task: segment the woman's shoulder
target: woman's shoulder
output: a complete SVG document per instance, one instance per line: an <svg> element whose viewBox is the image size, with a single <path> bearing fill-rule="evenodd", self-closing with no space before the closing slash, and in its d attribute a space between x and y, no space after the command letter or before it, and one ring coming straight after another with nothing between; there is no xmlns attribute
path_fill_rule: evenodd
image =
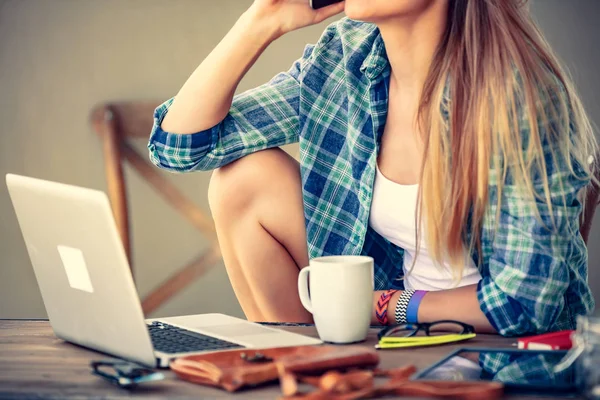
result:
<svg viewBox="0 0 600 400"><path fill-rule="evenodd" d="M354 69L358 72L364 61L370 54L376 42L381 37L378 29L374 24L362 22L350 19L346 17L339 20L329 25L315 45L311 46L311 54L310 61L328 69L341 64L347 69Z"/></svg>

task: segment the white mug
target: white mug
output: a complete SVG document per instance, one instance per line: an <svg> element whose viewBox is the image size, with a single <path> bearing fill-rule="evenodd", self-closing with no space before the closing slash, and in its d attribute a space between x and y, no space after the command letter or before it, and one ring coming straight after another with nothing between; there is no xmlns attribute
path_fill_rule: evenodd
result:
<svg viewBox="0 0 600 400"><path fill-rule="evenodd" d="M369 330L372 315L374 280L374 262L371 257L361 256L327 256L312 259L309 266L301 270L298 279L298 288L301 302L306 309L312 313L319 336L324 341L334 343L351 343L365 340Z"/></svg>

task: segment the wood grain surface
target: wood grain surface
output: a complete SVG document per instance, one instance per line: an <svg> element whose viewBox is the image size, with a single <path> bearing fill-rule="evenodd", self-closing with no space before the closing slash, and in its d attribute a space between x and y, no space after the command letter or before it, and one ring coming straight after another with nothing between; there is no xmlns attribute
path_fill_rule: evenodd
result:
<svg viewBox="0 0 600 400"><path fill-rule="evenodd" d="M100 399L147 398L166 398L170 399L189 398L201 399L216 398L251 399L272 399L280 397L281 393L278 384L241 392L233 395L219 390L204 387L178 380L171 371L165 371L167 378L163 381L141 386L131 392L115 387L90 373L89 363L93 360L110 359L108 356L67 343L55 337L48 321L16 320L0 320L0 399L46 398L51 399L89 398ZM481 347L514 348L515 340L488 335L480 335L467 343L426 348L381 351L381 368L393 368L413 364L419 369L429 366L458 347ZM284 329L316 337L316 330L312 327L285 327ZM373 346L376 341L376 330L372 330L364 346ZM518 399L521 397L507 396L508 399Z"/></svg>

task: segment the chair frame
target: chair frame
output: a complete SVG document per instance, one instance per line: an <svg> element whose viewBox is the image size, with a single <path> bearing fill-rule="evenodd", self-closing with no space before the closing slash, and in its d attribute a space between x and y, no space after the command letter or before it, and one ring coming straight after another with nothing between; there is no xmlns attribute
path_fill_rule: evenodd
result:
<svg viewBox="0 0 600 400"><path fill-rule="evenodd" d="M203 275L213 266L222 260L213 221L202 210L186 197L166 178L128 143L128 139L147 138L152 127L152 113L159 103L149 102L116 102L99 105L91 112L91 124L102 140L108 193L116 223L130 266L132 274L135 278L132 256L131 232L126 182L123 172L123 161L127 161L159 195L188 221L198 229L209 242L208 248L195 259L186 265L161 284L142 300L142 307L145 314L150 314L175 295Z"/></svg>
<svg viewBox="0 0 600 400"><path fill-rule="evenodd" d="M580 231L585 242L587 245L592 227L594 217L596 210L600 204L600 167L597 167L595 175L596 179L596 182L592 182L591 187L588 189L585 201L584 210L580 218Z"/></svg>

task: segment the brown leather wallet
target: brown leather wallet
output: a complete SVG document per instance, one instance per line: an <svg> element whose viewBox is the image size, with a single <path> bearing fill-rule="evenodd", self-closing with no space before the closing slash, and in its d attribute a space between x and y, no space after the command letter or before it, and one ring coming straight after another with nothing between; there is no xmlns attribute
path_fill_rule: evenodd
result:
<svg viewBox="0 0 600 400"><path fill-rule="evenodd" d="M244 388L279 380L283 396L291 400L350 400L388 396L412 396L469 400L485 399L490 400L500 399L503 395L503 384L496 382L409 381L409 377L416 372L415 366L405 366L390 370L375 369L379 362L379 355L373 350L360 346L339 347L327 345L315 347L294 347L257 350L237 350L184 357L171 362L171 369L182 379L199 384L223 388L231 392ZM299 392L299 383L309 384L317 390L306 394ZM388 380L382 384L375 383L376 378Z"/></svg>
<svg viewBox="0 0 600 400"><path fill-rule="evenodd" d="M343 370L351 368L373 368L379 364L379 357L376 351L367 348L356 346L349 346L339 347L328 345L306 347L308 346L279 348L260 350L236 350L183 357L172 362L170 368L182 379L199 384L219 387L231 392L247 387L278 380L281 372L307 375L325 372L333 369L338 370Z"/></svg>

